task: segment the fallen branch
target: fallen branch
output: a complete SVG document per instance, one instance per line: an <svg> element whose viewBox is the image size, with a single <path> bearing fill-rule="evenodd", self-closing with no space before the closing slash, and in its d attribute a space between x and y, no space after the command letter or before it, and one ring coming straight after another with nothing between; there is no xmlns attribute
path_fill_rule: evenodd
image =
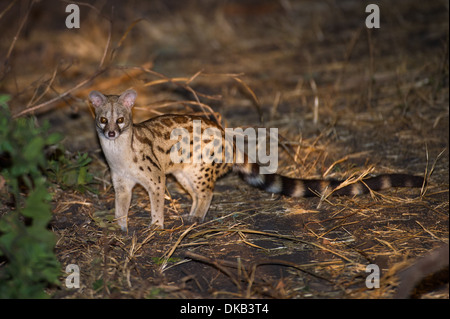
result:
<svg viewBox="0 0 450 319"><path fill-rule="evenodd" d="M47 101L31 107L23 110L19 113L13 114L12 118L17 118L25 115L35 111L39 109L49 105L65 97L88 83L94 79L102 73L106 71L106 69L98 69L93 75L79 83L74 87L62 93L56 97L51 99Z"/></svg>
<svg viewBox="0 0 450 319"><path fill-rule="evenodd" d="M348 262L352 263L356 263L356 262L341 254L323 246L315 243L302 240L298 238L286 235L276 234L278 233L272 233L249 229L240 229L218 228L208 229L197 233L190 236L189 238L194 238L205 234L211 232L221 232L219 231L228 232L238 232L255 234L274 237L290 240L313 246L320 249L327 251L343 259Z"/></svg>
<svg viewBox="0 0 450 319"><path fill-rule="evenodd" d="M236 262L224 260L217 260L189 251L188 251L183 255L187 258L210 265L217 269L229 277L240 291L242 287L239 274L243 273L247 282L246 298L251 298L251 288L255 280L256 270L259 266L270 265L275 265L289 267L300 270L301 271L316 278L327 281L328 283L332 283L332 281L328 279L306 270L299 265L291 262L277 259L269 259L259 260L248 265L245 265L240 259ZM227 267L237 269L238 275L233 274Z"/></svg>

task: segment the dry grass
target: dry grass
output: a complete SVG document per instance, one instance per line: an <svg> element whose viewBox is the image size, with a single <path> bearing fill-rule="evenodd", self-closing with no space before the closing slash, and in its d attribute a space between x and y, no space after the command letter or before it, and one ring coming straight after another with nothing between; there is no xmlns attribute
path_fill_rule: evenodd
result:
<svg viewBox="0 0 450 319"><path fill-rule="evenodd" d="M65 1L53 6L33 1L31 9L20 1L5 3L0 9L0 23L5 31L0 46L3 65L0 76L0 91L12 95L11 108L16 116L36 115L37 120L50 119L54 128L65 133L67 147L72 151L88 151L94 159L91 170L96 176L98 194L55 189L53 229L58 236L56 252L62 265L77 263L81 270L81 288L76 290L61 288L52 290L57 298L206 298L389 298L394 295L399 271L421 256L448 241L448 15L448 4L437 2L406 1L398 3L382 2L382 29L370 31L364 27L364 7L358 2L351 3L306 1L254 2L205 1L199 0L180 8L170 1L144 5L138 9L101 7L99 3L82 7L82 27L78 30L61 29L58 23L65 20ZM235 176L227 176L218 183L207 222L200 225L184 225L181 215L189 210L190 198L171 180L166 189L166 230L149 229L149 202L144 190L136 187L130 212L130 230L128 234L119 233L112 221L114 196L107 169L98 145L87 100L88 91L94 89L109 93L118 93L129 87L136 88L139 96L135 114L136 121L169 112L211 112L227 127L279 127L279 171L285 175L303 178L338 178L350 184L372 173L409 173L430 176L426 188L393 190L354 198L330 196L310 199L292 199L263 193L245 185ZM382 275L380 289L368 290L365 286L366 266L372 263L379 265ZM448 282L433 291L420 291L415 294L427 298L448 298Z"/></svg>

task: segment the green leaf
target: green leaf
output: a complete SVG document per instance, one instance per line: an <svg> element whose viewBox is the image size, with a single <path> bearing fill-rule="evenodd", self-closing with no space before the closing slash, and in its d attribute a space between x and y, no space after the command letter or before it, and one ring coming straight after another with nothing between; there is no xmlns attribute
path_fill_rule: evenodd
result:
<svg viewBox="0 0 450 319"><path fill-rule="evenodd" d="M12 164L2 170L2 176L6 179L9 191L13 194L16 202L16 210L8 212L0 217L0 255L6 257L6 261L0 266L0 298L43 298L48 297L44 290L49 284L57 284L61 269L54 252L56 237L47 227L52 215L50 204L51 196L47 189L48 185L43 172L47 165L44 150L46 145L58 142L61 138L59 134L47 134L48 124L37 127L32 118L21 118L12 120L6 103L8 98L0 94L0 153L6 153ZM26 185L25 196L19 190L19 185ZM23 217L27 217L26 224Z"/></svg>
<svg viewBox="0 0 450 319"><path fill-rule="evenodd" d="M42 161L42 158L43 150L45 143L44 139L40 136L36 136L25 146L23 150L24 154L23 155L26 160L30 162L37 162L39 165Z"/></svg>
<svg viewBox="0 0 450 319"><path fill-rule="evenodd" d="M49 145L53 145L59 143L63 138L63 136L61 134L57 133L53 133L47 137L46 144Z"/></svg>

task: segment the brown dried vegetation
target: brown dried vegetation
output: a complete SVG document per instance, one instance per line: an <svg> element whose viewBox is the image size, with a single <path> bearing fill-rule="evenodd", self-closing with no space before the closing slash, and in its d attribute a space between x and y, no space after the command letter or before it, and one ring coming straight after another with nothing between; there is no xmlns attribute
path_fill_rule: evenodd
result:
<svg viewBox="0 0 450 319"><path fill-rule="evenodd" d="M179 5L177 1L140 2L134 6L98 1L91 5L81 4L81 29L68 29L64 26L66 2L9 1L0 4L1 45L0 91L11 95L10 110L17 116L35 116L38 122L48 118L54 130L63 132L68 150L88 152L94 159L90 170L95 174L97 194L55 188L53 230L59 237L55 250L62 265L77 264L81 270L81 289L58 288L52 291L57 298L223 298L391 298L398 284L397 273L428 252L448 242L448 148L449 134L448 37L448 3L444 1L378 1L381 11L381 28L369 30L364 25L366 16L364 3L359 1L211 1L198 0ZM226 176L217 185L207 221L200 225L184 225L181 215L189 211L190 199L172 179L167 186L165 230L147 229L150 222L148 197L140 186L135 189L130 212L128 234L118 232L113 221L114 193L96 135L86 94L93 89L112 94L121 92L130 87L139 91L134 120L140 121L159 114L174 112L217 112L226 127L278 127L280 137L279 170L282 174L304 178L357 178L368 173L408 173L431 176L425 189L395 189L365 196L294 199L268 194L252 188L233 175ZM416 290L414 295L429 298L448 298L448 277L429 290ZM381 270L380 289L368 290L365 285L367 264L377 264Z"/></svg>

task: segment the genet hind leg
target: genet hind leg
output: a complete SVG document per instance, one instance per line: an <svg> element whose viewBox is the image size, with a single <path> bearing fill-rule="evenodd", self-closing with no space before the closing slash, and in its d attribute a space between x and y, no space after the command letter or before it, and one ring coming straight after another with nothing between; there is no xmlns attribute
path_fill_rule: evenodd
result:
<svg viewBox="0 0 450 319"><path fill-rule="evenodd" d="M211 165L203 164L202 165L192 166L185 169L174 172L173 174L177 180L187 192L188 192L192 199L192 204L189 216L189 222L203 222L209 208L212 199L215 180L213 175L207 172L212 170L207 168Z"/></svg>

